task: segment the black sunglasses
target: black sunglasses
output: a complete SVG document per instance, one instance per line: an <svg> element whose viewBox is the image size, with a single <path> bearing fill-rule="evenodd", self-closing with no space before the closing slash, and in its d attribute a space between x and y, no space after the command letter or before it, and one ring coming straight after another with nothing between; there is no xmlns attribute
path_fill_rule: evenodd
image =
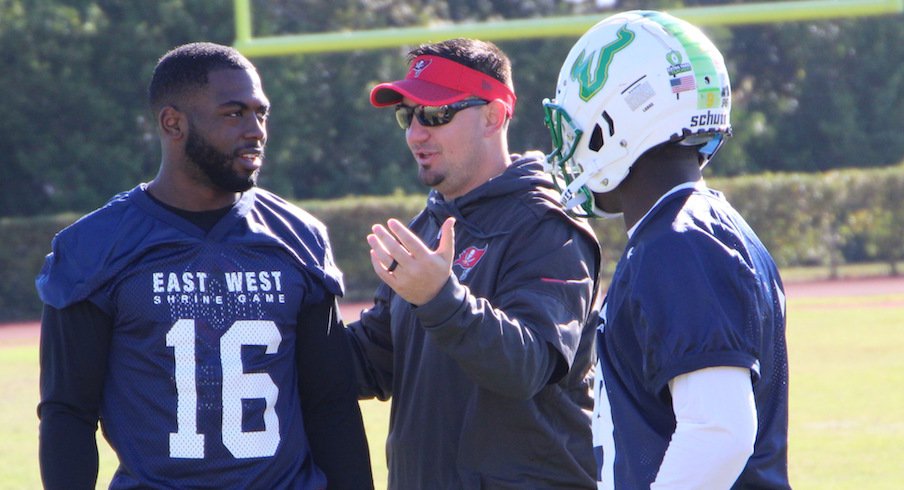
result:
<svg viewBox="0 0 904 490"><path fill-rule="evenodd" d="M402 129L408 129L412 123L412 118L416 116L418 121L422 126L429 127L441 126L449 123L457 112L470 107L485 105L490 101L479 99L468 99L462 101L440 106L430 106L418 105L413 107L401 104L397 105L395 109L395 114L397 122Z"/></svg>

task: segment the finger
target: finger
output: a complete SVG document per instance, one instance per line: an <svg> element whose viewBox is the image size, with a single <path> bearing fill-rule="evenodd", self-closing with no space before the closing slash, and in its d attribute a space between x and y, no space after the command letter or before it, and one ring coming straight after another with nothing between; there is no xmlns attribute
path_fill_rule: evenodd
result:
<svg viewBox="0 0 904 490"><path fill-rule="evenodd" d="M443 257L447 262L451 264L455 249L455 235L454 231L455 219L450 217L446 219L442 226L440 240L437 249L437 253Z"/></svg>
<svg viewBox="0 0 904 490"><path fill-rule="evenodd" d="M389 228L402 246L404 246L412 257L422 257L428 254L430 250L419 237L409 230L406 226L396 219L390 219L387 224Z"/></svg>
<svg viewBox="0 0 904 490"><path fill-rule="evenodd" d="M388 271L384 265L378 257L376 252L372 249L370 252L370 257L373 269L375 273L383 282L388 282L395 277Z"/></svg>
<svg viewBox="0 0 904 490"><path fill-rule="evenodd" d="M386 265L390 263L392 259L403 262L409 257L409 252L397 239L390 231L381 225L374 225L372 228L374 239L378 245L379 249L385 253L388 257L385 261Z"/></svg>
<svg viewBox="0 0 904 490"><path fill-rule="evenodd" d="M394 258L386 248L381 240L375 234L369 234L367 237L367 241L371 248L371 255L376 258L381 269L388 269L389 265L394 261Z"/></svg>

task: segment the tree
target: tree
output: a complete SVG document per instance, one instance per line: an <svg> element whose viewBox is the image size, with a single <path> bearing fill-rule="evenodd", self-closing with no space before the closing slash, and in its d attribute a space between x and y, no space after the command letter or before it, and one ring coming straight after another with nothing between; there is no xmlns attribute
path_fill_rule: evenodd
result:
<svg viewBox="0 0 904 490"><path fill-rule="evenodd" d="M796 23L735 28L734 42L728 54L737 65L735 95L750 114L759 115L758 120L747 120L752 125L739 127L759 136L744 145L752 164L745 171L774 170L820 171L837 168L890 165L899 161L904 153L904 119L901 114L904 107L904 50L904 32L899 16L813 23Z"/></svg>
<svg viewBox="0 0 904 490"><path fill-rule="evenodd" d="M0 119L0 165L0 217L71 211L85 212L102 204L112 195L153 177L159 161L158 143L145 101L145 88L158 56L180 43L203 40L229 44L234 40L232 2L196 0L0 0L0 40L5 69L0 79L6 117ZM899 15L890 17L727 27L706 26L705 31L723 51L732 79L734 137L706 170L716 175L735 175L766 171L813 171L852 166L881 166L901 161L904 151L904 27ZM393 49L252 59L263 75L264 87L273 104L266 166L260 184L292 198L326 198L357 194L423 193L402 135L389 111L371 108L367 96L374 83L404 76L406 46ZM613 12L600 8L595 0L255 0L254 33L260 35L416 26L434 22L471 22L494 19L597 13L601 19ZM549 136L543 124L542 99L553 95L559 67L575 41L573 37L499 42L512 60L518 103L510 134L511 150L549 149ZM662 9L741 2L737 0L618 0L617 9Z"/></svg>
<svg viewBox="0 0 904 490"><path fill-rule="evenodd" d="M98 206L115 194L153 176L157 166L157 143L148 120L145 87L157 58L174 45L191 40L209 40L228 43L233 39L232 24L218 22L233 15L229 5L198 0L164 0L152 2L104 1L0 0L0 45L4 46L4 75L0 79L0 89L7 96L6 117L0 119L4 176L0 181L0 216L28 215L65 210L85 211Z"/></svg>

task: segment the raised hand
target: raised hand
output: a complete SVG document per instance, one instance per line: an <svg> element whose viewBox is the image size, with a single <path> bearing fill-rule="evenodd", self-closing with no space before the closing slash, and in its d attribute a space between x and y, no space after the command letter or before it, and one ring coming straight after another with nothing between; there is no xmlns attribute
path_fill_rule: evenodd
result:
<svg viewBox="0 0 904 490"><path fill-rule="evenodd" d="M432 250L426 246L422 240L397 219L390 219L385 226L377 224L372 227L372 233L366 237L371 248L370 255L375 273L401 297L414 305L423 305L435 297L450 276L455 247L454 242L454 218L448 218L442 225L440 240L436 250Z"/></svg>

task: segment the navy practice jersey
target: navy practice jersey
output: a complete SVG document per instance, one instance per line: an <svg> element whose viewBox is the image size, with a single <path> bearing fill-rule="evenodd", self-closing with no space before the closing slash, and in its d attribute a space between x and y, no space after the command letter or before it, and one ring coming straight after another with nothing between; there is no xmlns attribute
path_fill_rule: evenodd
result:
<svg viewBox="0 0 904 490"><path fill-rule="evenodd" d="M304 307L342 293L341 276L333 265L322 225L305 213L268 192L257 189L245 193L237 204L207 233L152 201L142 185L113 199L110 203L58 234L37 283L43 301L58 309L87 299L111 316L114 322L100 411L102 430L121 461L110 488L323 488L326 478L313 464L304 429L297 387L295 350L297 317Z"/></svg>
<svg viewBox="0 0 904 490"><path fill-rule="evenodd" d="M598 360L595 391L594 444L597 457L599 488L634 489L648 488L656 476L676 424L667 382L676 376L709 367L730 366L750 369L759 424L754 452L734 488L788 488L787 463L788 396L785 333L785 300L781 280L771 257L751 229L719 193L702 188L680 188L657 204L636 227L616 268L604 303L597 335Z"/></svg>

